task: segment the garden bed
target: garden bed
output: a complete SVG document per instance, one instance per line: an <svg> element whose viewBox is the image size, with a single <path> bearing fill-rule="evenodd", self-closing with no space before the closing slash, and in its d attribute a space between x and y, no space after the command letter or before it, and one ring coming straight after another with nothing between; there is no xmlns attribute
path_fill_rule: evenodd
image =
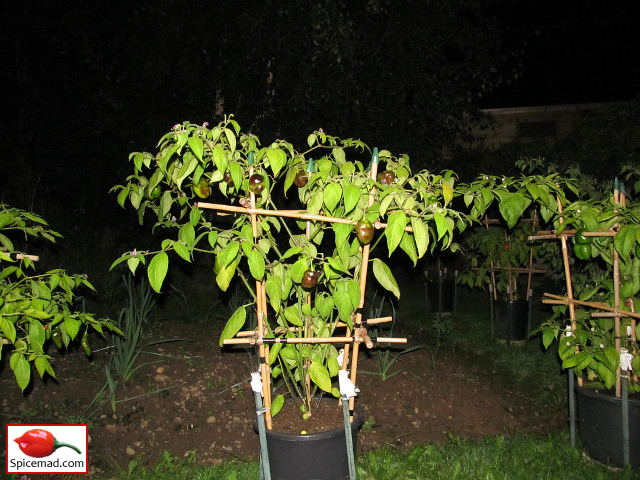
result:
<svg viewBox="0 0 640 480"><path fill-rule="evenodd" d="M142 465L154 465L165 449L179 459L195 450L199 460L206 464L217 464L235 459L255 459L259 452L258 438L253 429L254 401L248 382L255 360L243 349L220 351L217 331L203 336L203 326L196 323L182 324L165 320L153 328L165 337L179 337L186 340L150 347L149 351L163 355L143 355L138 363L153 362L141 367L124 389L119 387L115 415L109 402L89 419L91 441L89 447L90 473L113 473L120 468L126 470L130 460L135 459ZM361 355L358 383L361 392L357 401L363 406L366 419L358 440L359 454L386 445L406 449L418 444L444 442L449 435L468 438L529 432L548 432L566 428L566 410L536 408L528 396L503 385L501 374L484 362L475 362L478 352L455 356L448 350L438 353L433 370L428 350L421 349L400 357L388 373L401 372L384 380L374 373L378 367L376 356ZM105 381L104 366L109 360L110 352L96 343L93 362L89 363L82 352L64 355L51 351L58 381L36 379L23 396L16 385L11 370L5 367L0 371L0 388L3 393L0 412L6 423L78 423L93 411L89 406ZM407 331L410 345L418 344ZM169 387L160 393L149 393Z"/></svg>

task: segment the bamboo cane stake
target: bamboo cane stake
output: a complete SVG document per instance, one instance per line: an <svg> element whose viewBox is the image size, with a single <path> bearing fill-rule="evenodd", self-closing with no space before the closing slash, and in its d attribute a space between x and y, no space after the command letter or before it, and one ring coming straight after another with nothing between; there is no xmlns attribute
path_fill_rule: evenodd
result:
<svg viewBox="0 0 640 480"><path fill-rule="evenodd" d="M267 306L266 285L264 280L260 284L260 290L262 299L263 317L263 326L262 337L264 337L267 332L268 325L267 320ZM267 373L267 377L269 381L267 382L266 387L268 392L269 406L270 409L272 396L271 393L271 380L270 382L271 373L270 364L271 366L270 355L270 349L269 345L265 345L265 362Z"/></svg>
<svg viewBox="0 0 640 480"><path fill-rule="evenodd" d="M250 206L246 207L202 202L198 202L193 205L205 209L217 210L225 212L232 212L237 213L284 217L310 221L321 221L327 223L336 223L356 225L357 221L341 218L315 214L310 214L303 210L272 210L257 208ZM372 224L376 229L383 229L387 227L386 223L377 221ZM406 226L404 230L408 232L413 232L412 226Z"/></svg>
<svg viewBox="0 0 640 480"><path fill-rule="evenodd" d="M533 268L533 245L530 250L529 266L530 272L529 270L528 276L527 291L526 300L529 300L532 291L531 289L532 277L532 273L531 269ZM534 215L532 223L532 229L535 230L536 228L538 219L537 214L537 210L534 210Z"/></svg>
<svg viewBox="0 0 640 480"><path fill-rule="evenodd" d="M619 254L614 244L613 249L613 275L614 297L614 306L617 310L620 307L619 294L620 285ZM614 318L614 336L615 348L619 355L621 351L620 332L620 316L616 315ZM622 387L621 382L621 368L618 366L616 374L616 380L615 391L617 399L621 397L621 391ZM618 181L616 176L614 191L614 201L616 204L620 204L620 191L618 187Z"/></svg>
<svg viewBox="0 0 640 480"><path fill-rule="evenodd" d="M26 254L20 253L16 253L11 255L10 256L17 260L28 259L32 261L39 261L39 256Z"/></svg>
<svg viewBox="0 0 640 480"><path fill-rule="evenodd" d="M374 346L374 342L383 343L407 343L407 339L398 337L379 337L371 339L365 329L353 336L331 337L306 337L276 338L267 338L258 336L226 339L224 341L224 345L253 345L290 344L320 344L335 343L356 344L365 343L369 349Z"/></svg>
<svg viewBox="0 0 640 480"><path fill-rule="evenodd" d="M495 271L509 271L527 273L527 272L536 273L546 273L546 269L541 269L521 267L506 267L494 266L493 269ZM479 268L472 268L472 270L482 270Z"/></svg>
<svg viewBox="0 0 640 480"><path fill-rule="evenodd" d="M374 339L378 344L381 343L399 343L406 344L407 342L407 338L402 338L382 337L378 337Z"/></svg>
<svg viewBox="0 0 640 480"><path fill-rule="evenodd" d="M626 316L634 318L640 318L640 313L621 310L603 303L596 302L582 301L548 293L544 293L544 296L549 298L543 298L543 303L548 304L579 305L606 310L620 316Z"/></svg>
<svg viewBox="0 0 640 480"><path fill-rule="evenodd" d="M308 368L311 363L311 359L307 358L305 361L305 366L307 367L305 370L305 386L307 394L307 398L310 402L306 402L307 411L310 412L311 411L310 407L311 385L311 379ZM305 235L308 241L311 237L311 221L307 219L305 227ZM309 318L306 318L304 323L306 324L305 334L306 338L311 336L311 323ZM312 302L311 293L309 292L306 299L308 306L311 307ZM312 174L312 172L308 172L310 177ZM308 207L308 201L307 204Z"/></svg>
<svg viewBox="0 0 640 480"><path fill-rule="evenodd" d="M363 325L370 325L386 323L391 321L394 319L390 316L388 317L384 317L368 319L362 322ZM276 334L281 333L290 332L294 333L299 331L299 327L292 326L290 327L279 327L274 330ZM257 335L257 332L254 330L248 330L244 331L241 331L236 334L236 337L247 337ZM340 321L335 324L336 328L347 327L346 323Z"/></svg>
<svg viewBox="0 0 640 480"><path fill-rule="evenodd" d="M370 245L368 244L363 246L362 253L362 259L360 271L360 290L361 296L359 306L356 312L355 322L354 326L356 329L361 328L362 322L362 311L364 306L370 249ZM357 373L359 349L359 343L354 343L352 357L352 366L350 374L350 380L355 386L357 379ZM378 165L378 149L374 148L371 161L370 178L375 179L377 175ZM368 205L370 208L375 201L374 195L375 187L373 186L369 192ZM351 413L351 421L353 421L353 413L355 401L355 397L349 397L349 409ZM348 343L344 348L345 352L343 364L342 368L346 368L348 357ZM348 327L346 333L350 333Z"/></svg>
<svg viewBox="0 0 640 480"><path fill-rule="evenodd" d="M269 383L270 377L268 370L268 365L265 348L263 344L259 342L259 359L265 410L265 421L267 429L272 429L272 420L270 411L271 403ZM262 290L262 281L256 280L255 284L258 337L264 336L265 327L265 318L266 306L263 301ZM250 216L254 245L258 244L257 219L257 214L253 211ZM253 175L254 170L253 165L254 157L253 152L249 152L248 160L249 166L249 176ZM252 211L255 206L255 196L254 192L250 191L250 202Z"/></svg>
<svg viewBox="0 0 640 480"><path fill-rule="evenodd" d="M571 273L569 259L567 240L566 236L563 232L560 236L561 243L567 293L568 298L572 300L569 304L569 307L571 326L572 331L576 331L577 327L575 307ZM560 198L556 197L559 213L563 214L563 207ZM578 386L582 387L584 382L584 381L580 376L577 380ZM564 218L560 215L559 220L560 225L564 222Z"/></svg>
<svg viewBox="0 0 640 480"><path fill-rule="evenodd" d="M491 275L491 283L493 294L494 301L498 301L497 292L495 274L494 265L493 260L490 261ZM489 224L494 222L488 218L488 215L485 215L485 226L488 231L489 229Z"/></svg>
<svg viewBox="0 0 640 480"><path fill-rule="evenodd" d="M585 236L597 237L606 236L614 236L618 233L612 229L607 231L591 231L593 232L584 231L582 234ZM559 235L556 230L545 230L536 232L538 235L545 238L558 238ZM568 230L563 230L562 235L566 235L568 237L572 237L576 235L577 230L573 229L573 230L566 229ZM528 239L539 239L535 236L529 236Z"/></svg>

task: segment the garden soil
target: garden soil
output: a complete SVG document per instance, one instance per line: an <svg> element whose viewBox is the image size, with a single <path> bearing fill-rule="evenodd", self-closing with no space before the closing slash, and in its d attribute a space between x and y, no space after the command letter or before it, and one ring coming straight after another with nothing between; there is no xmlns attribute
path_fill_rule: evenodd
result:
<svg viewBox="0 0 640 480"><path fill-rule="evenodd" d="M105 365L109 362L111 353L106 343L94 342L94 354L91 363L80 350L62 355L53 349L49 351L58 379L35 379L24 394L20 392L5 359L0 374L0 415L6 423L38 424L49 423L79 423L88 417L90 439L89 448L90 473L109 475L126 468L134 458L141 465L154 465L166 450L176 459L195 454L203 464L217 464L234 460L255 460L259 452L258 437L253 428L255 413L254 397L249 385L250 373L256 369L256 359L247 348L221 349L218 345L218 331L210 334L202 326L173 324L162 326L162 338L176 337L183 340L149 346L136 365L141 365L125 385L119 380L115 413L105 393L92 403L105 383ZM451 437L480 438L486 436L552 432L567 427L565 410L539 410L525 393L510 390L498 373L487 371L474 353L453 356L445 350L436 356L434 365L428 350L419 349L398 358L383 380L378 373L377 355L366 352L361 353L357 383L360 393L356 400L365 410L365 422L358 438L358 453L386 446L405 450L419 444L445 442ZM274 428L312 432L316 424L341 426L341 410L329 409L333 419L329 421L321 417L322 408L313 414L312 420L300 424L300 411L283 412L274 419ZM409 346L416 344L409 334Z"/></svg>

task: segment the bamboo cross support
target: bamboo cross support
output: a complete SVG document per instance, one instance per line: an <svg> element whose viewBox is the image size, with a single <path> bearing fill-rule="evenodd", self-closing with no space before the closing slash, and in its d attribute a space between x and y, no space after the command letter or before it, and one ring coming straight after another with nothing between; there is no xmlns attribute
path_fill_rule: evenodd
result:
<svg viewBox="0 0 640 480"><path fill-rule="evenodd" d="M345 322L335 322L334 327L346 328L345 336L327 337L312 337L312 325L308 324L304 327L281 327L269 332L278 335L297 332L304 328L303 337L267 337L268 324L266 320L267 310L267 301L264 281L256 280L256 293L257 327L255 331L242 331L237 333L234 338L224 340L225 345L259 345L260 369L263 387L265 410L265 422L268 429L272 428L270 409L271 404L269 346L273 344L312 344L335 343L344 344L344 357L342 368L346 369L349 359L350 348L352 352L350 379L355 385L357 377L358 355L360 342L370 348L376 343L407 343L407 338L384 337L370 338L365 326L393 321L392 317L382 317L363 321L362 314L365 298L370 246L365 244L362 248L362 261L354 276L359 277L360 301L358 308L351 317L354 321L353 330ZM240 201L240 206L217 204L202 202L196 204L199 208L215 210L224 214L241 214L250 216L254 243L258 243L258 228L259 216L273 216L306 221L305 235L310 238L311 222L316 221L356 225L356 221L347 219L307 213L303 210L273 210L256 208L255 195L252 191L249 198ZM376 179L378 163L377 149L374 149L371 163L370 178ZM249 175L253 175L253 156L249 153ZM374 187L369 192L368 206L374 203ZM375 228L382 229L387 227L386 223L375 222ZM349 408L353 416L353 396L349 401ZM404 230L411 232L412 228L408 225ZM311 303L310 295L306 302Z"/></svg>

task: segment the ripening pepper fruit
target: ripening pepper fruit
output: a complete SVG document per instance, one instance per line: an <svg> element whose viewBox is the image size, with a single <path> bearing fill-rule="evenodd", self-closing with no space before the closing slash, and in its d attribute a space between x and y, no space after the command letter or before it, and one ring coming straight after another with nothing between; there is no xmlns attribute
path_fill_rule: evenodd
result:
<svg viewBox="0 0 640 480"><path fill-rule="evenodd" d="M591 259L592 253L592 248L590 244L580 244L576 243L573 247L574 253L577 258L581 260L587 260Z"/></svg>
<svg viewBox="0 0 640 480"><path fill-rule="evenodd" d="M583 245L592 244L593 240L594 239L590 236L586 236L585 234L586 230L587 229L581 228L576 231L575 238L575 243L581 245Z"/></svg>
<svg viewBox="0 0 640 480"><path fill-rule="evenodd" d="M58 442L50 432L42 429L33 429L24 433L21 437L14 439L23 453L29 457L40 458L46 457L52 454L57 448L64 447L70 447L78 453L82 453L78 448L72 445Z"/></svg>
<svg viewBox="0 0 640 480"><path fill-rule="evenodd" d="M87 331L86 330L82 337L81 341L81 345L87 357L91 357L92 351Z"/></svg>
<svg viewBox="0 0 640 480"><path fill-rule="evenodd" d="M51 338L53 342L58 349L62 349L63 345L63 341L59 326L56 325L52 330L51 334Z"/></svg>

